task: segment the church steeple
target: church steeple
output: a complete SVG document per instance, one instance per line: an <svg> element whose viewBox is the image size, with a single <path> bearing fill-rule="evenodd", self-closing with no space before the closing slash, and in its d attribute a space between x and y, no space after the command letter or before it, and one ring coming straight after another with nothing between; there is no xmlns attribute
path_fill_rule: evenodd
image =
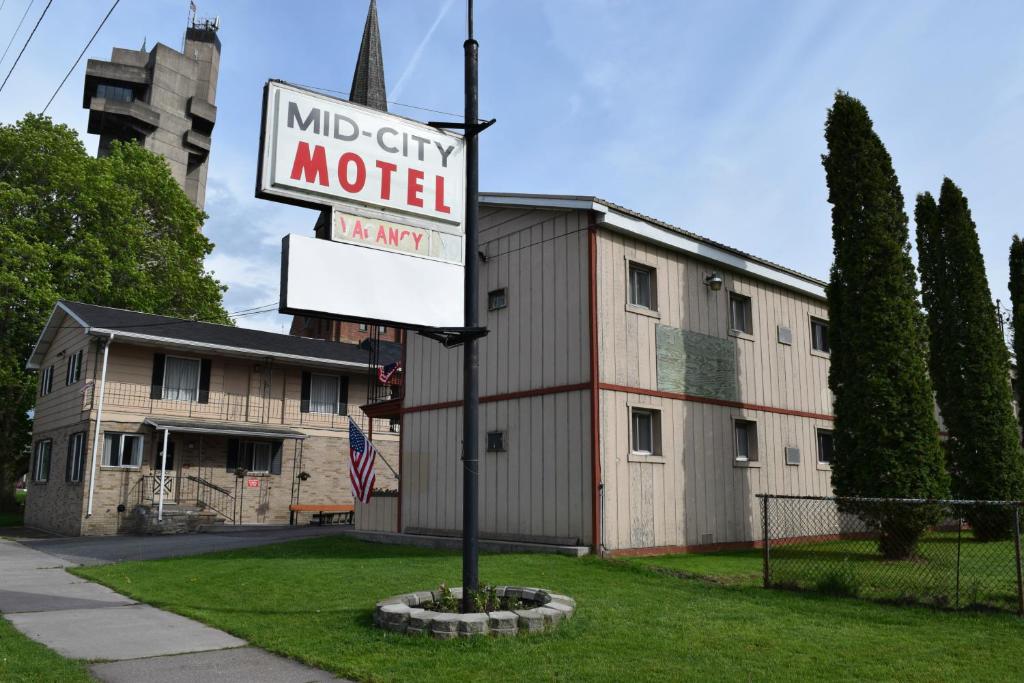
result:
<svg viewBox="0 0 1024 683"><path fill-rule="evenodd" d="M376 4L376 0L370 0L370 3L350 92L350 101L382 111L387 111L386 91L379 24Z"/></svg>

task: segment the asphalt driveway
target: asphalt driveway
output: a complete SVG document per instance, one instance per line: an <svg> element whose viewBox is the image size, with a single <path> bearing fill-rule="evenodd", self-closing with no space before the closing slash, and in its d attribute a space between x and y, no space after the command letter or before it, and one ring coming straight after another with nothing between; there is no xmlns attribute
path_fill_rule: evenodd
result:
<svg viewBox="0 0 1024 683"><path fill-rule="evenodd" d="M22 544L34 550L43 552L71 563L83 565L97 565L132 560L147 560L186 556L265 545L313 537L345 534L353 529L348 525L328 525L326 526L256 527L226 528L217 532L160 536L137 536L133 535L65 538L15 538Z"/></svg>

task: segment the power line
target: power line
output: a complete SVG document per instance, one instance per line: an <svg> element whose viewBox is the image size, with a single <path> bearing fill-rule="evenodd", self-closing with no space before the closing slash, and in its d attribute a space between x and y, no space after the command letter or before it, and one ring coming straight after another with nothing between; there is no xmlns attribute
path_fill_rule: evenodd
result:
<svg viewBox="0 0 1024 683"><path fill-rule="evenodd" d="M35 0L30 0L30 1L7 45L2 56L0 56L0 65L3 62L14 40L33 4Z"/></svg>
<svg viewBox="0 0 1024 683"><path fill-rule="evenodd" d="M395 101L387 100L388 104L434 113L461 119L464 115L445 111ZM292 85L299 87L315 90L322 92L338 94L348 98L350 93L346 91L305 84L293 83L288 82Z"/></svg>
<svg viewBox="0 0 1024 683"><path fill-rule="evenodd" d="M26 41L14 62L10 70L2 83L0 83L0 93L2 91L8 81L21 57L24 53L31 40L46 14L52 4L53 0L48 0L47 4L32 30Z"/></svg>
<svg viewBox="0 0 1024 683"><path fill-rule="evenodd" d="M113 4L73 64L47 103L42 112L43 115L77 66L87 50L91 45L97 35L111 15L121 0L115 0Z"/></svg>

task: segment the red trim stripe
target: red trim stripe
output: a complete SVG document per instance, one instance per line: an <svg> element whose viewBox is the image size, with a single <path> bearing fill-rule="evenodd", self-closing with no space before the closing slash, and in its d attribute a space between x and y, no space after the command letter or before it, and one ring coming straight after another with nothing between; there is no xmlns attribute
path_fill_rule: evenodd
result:
<svg viewBox="0 0 1024 683"><path fill-rule="evenodd" d="M539 396L587 390L591 387L590 382L563 385L484 396L480 398L480 403L487 403L514 400ZM462 407L462 400L403 407L401 412L405 414Z"/></svg>
<svg viewBox="0 0 1024 683"><path fill-rule="evenodd" d="M699 396L683 393L655 390L605 383L600 383L599 388L603 390L665 398L748 410L832 421L834 416L826 414L734 401Z"/></svg>

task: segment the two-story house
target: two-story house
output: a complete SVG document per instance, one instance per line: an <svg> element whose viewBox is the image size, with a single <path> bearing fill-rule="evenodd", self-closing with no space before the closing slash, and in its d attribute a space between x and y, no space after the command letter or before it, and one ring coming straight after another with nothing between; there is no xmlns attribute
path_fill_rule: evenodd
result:
<svg viewBox="0 0 1024 683"><path fill-rule="evenodd" d="M57 303L27 364L39 374L25 524L67 535L112 534L137 528L140 517L151 519L161 509L168 518L188 510L211 522L285 524L304 519L290 508L302 505L343 505L353 502L348 472L348 430L351 417L378 445L377 486L392 489L397 482L388 465L397 468L399 434L389 420L369 420L360 409L372 380L370 351L358 345L318 340L64 301Z"/></svg>
<svg viewBox="0 0 1024 683"><path fill-rule="evenodd" d="M481 342L480 523L481 537L588 546L613 553L655 552L755 541L762 536L756 493L829 495L833 400L827 384L829 357L827 310L823 282L595 197L484 193L480 210L480 318L490 331ZM422 337L410 336L406 350L399 526L407 533L456 533L461 527L461 349L449 349Z"/></svg>

